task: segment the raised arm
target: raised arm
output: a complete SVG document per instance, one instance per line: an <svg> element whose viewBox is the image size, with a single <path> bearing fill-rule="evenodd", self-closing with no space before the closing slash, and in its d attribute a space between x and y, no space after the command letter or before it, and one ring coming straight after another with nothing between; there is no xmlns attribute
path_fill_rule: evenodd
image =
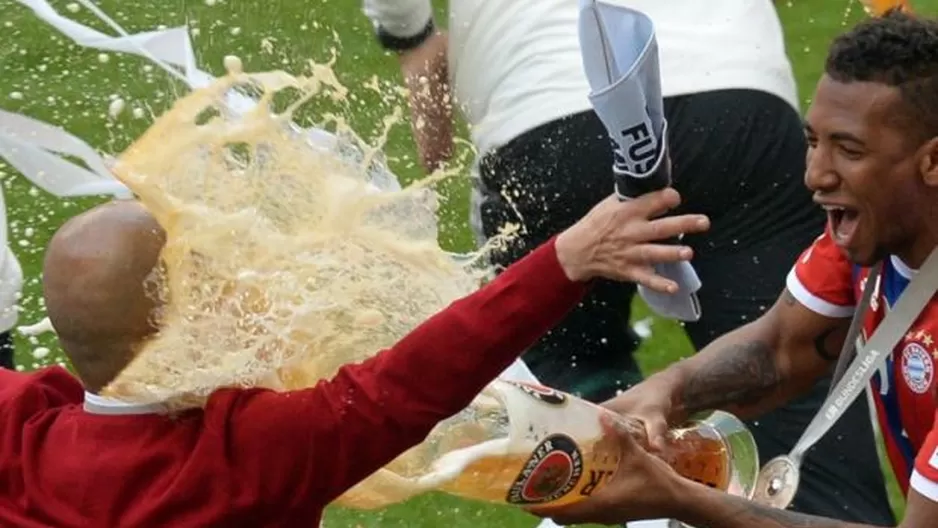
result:
<svg viewBox="0 0 938 528"><path fill-rule="evenodd" d="M299 504L324 505L423 439L437 423L464 408L492 380L528 347L578 303L592 277L637 281L660 291L674 291L676 285L652 273L649 263L690 259L690 248L644 243L707 228L706 218L695 215L654 219L678 203L677 193L669 189L622 204L611 196L575 225L512 266L479 291L455 303L425 322L393 347L360 364L344 366L334 378L311 389L287 393L227 391L214 400L226 410L207 409L207 415L225 417L229 450L243 454L238 464L255 465L258 473L271 475L261 493L276 497L292 496ZM269 453L257 460L257 451Z"/></svg>

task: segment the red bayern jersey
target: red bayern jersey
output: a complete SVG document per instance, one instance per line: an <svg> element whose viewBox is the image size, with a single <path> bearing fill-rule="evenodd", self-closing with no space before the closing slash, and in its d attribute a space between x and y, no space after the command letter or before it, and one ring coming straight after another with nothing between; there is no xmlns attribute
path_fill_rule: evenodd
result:
<svg viewBox="0 0 938 528"><path fill-rule="evenodd" d="M938 437L936 430L936 379L935 367L938 356L938 299L932 299L890 355L884 367L874 375L871 384L878 419L891 465L904 491L908 491L909 482L921 494L938 501ZM871 269L853 265L826 231L800 257L788 277L787 288L799 302L816 313L829 317L840 318L851 317L864 288ZM915 272L895 256L890 256L885 261L868 310L863 319L863 339L868 339L904 290Z"/></svg>

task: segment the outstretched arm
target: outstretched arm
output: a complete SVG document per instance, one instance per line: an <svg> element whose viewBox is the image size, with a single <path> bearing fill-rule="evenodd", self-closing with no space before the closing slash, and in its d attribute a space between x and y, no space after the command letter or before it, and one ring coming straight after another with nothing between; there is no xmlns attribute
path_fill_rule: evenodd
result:
<svg viewBox="0 0 938 528"><path fill-rule="evenodd" d="M677 509L685 510L675 517L694 526L713 528L872 528L875 525L859 524L766 507L738 497L698 485L691 486L685 485L686 498ZM938 504L913 490L909 494L905 518L898 526L902 528L928 528L933 527L938 516Z"/></svg>
<svg viewBox="0 0 938 528"><path fill-rule="evenodd" d="M677 193L670 188L624 203L611 196L576 224L513 265L480 290L456 302L426 321L389 349L361 363L343 367L335 377L310 389L281 393L269 391L224 391L210 400L205 412L208 429L226 431L224 450L237 471L264 476L261 494L276 502L291 496L293 508L322 506L423 439L437 423L466 407L474 397L528 347L576 305L593 277L635 281L659 291L676 291L676 284L653 274L652 263L683 261L692 257L690 248L645 242L707 229L707 218L696 215L669 217L662 215L679 203Z"/></svg>
<svg viewBox="0 0 938 528"><path fill-rule="evenodd" d="M827 373L839 354L850 320L827 318L806 308L786 289L772 308L758 320L718 339L694 357L677 364L672 375L676 381L675 399L677 415L683 418L700 411L722 409L744 418L754 417L773 409L808 391L820 377Z"/></svg>
<svg viewBox="0 0 938 528"><path fill-rule="evenodd" d="M808 391L822 375L829 373L841 350L854 308L853 274L850 264L828 236L824 234L805 252L789 275L786 288L773 306L760 318L717 339L693 357L680 361L607 403L613 410L642 418L646 423L652 445L657 446L669 425L680 423L696 412L717 409L725 410L743 418L754 418Z"/></svg>
<svg viewBox="0 0 938 528"><path fill-rule="evenodd" d="M725 410L745 419L759 416L808 391L820 377L829 372L840 351L849 323L849 319L824 317L805 307L786 289L772 308L757 320L717 339L697 354L674 364L605 404L620 413L638 417L645 421L652 444L657 445L669 426L681 423L694 413L716 409Z"/></svg>

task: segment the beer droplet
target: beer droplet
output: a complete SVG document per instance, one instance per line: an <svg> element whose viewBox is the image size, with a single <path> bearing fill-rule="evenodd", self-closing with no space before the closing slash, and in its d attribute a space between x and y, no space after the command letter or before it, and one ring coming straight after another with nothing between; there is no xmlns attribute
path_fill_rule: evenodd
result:
<svg viewBox="0 0 938 528"><path fill-rule="evenodd" d="M239 57L231 55L227 55L224 59L223 63L225 68L228 73L232 75L241 74L243 71L243 67L241 59Z"/></svg>

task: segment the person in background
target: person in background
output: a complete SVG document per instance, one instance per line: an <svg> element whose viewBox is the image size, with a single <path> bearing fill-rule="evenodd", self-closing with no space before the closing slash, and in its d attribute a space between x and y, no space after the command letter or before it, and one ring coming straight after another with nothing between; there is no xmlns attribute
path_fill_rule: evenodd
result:
<svg viewBox="0 0 938 528"><path fill-rule="evenodd" d="M684 326L698 351L719 336L759 318L773 303L785 281L788 265L823 229L824 219L801 182L805 169L805 144L794 77L786 52L781 24L771 1L621 0L621 4L647 13L656 25L674 185L684 198L680 211L700 211L712 218L713 230L682 239L695 249L694 266L704 285L698 293L704 316ZM613 187L613 151L606 130L590 106L578 35L578 3L570 0L450 1L448 32L437 27L429 0L364 0L364 10L373 22L380 45L397 53L410 98L414 134L423 166L430 172L452 155L453 106L466 118L477 151L471 222L481 240L493 235L508 222L524 225L519 243L493 255L495 265L507 266L574 221ZM599 281L585 301L522 356L540 382L599 403L636 383L641 376L633 355L639 342L629 324L634 285ZM798 510L842 519L887 523L894 522L880 468L867 462L877 455L867 400L858 400L824 441L815 446L805 463L802 487L792 507ZM818 409L829 387L829 378L822 378L804 397L749 423L764 461L789 451Z"/></svg>
<svg viewBox="0 0 938 528"><path fill-rule="evenodd" d="M0 368L14 369L14 343L12 333L18 319L18 303L22 288L23 278L22 270L16 256L9 247L6 217L6 209L2 190L0 190Z"/></svg>

